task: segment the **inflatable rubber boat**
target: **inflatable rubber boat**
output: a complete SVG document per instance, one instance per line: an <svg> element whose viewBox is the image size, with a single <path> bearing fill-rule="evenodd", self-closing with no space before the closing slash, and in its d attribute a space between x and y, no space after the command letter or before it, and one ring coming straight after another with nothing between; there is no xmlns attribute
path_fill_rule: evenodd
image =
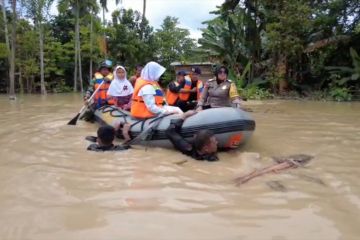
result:
<svg viewBox="0 0 360 240"><path fill-rule="evenodd" d="M202 111L186 119L183 124L180 135L189 141L191 141L195 133L203 129L208 129L213 131L217 139L220 148L238 147L245 143L251 136L255 128L255 122L248 113L240 109L228 107L224 108L213 108ZM171 142L167 139L165 131L168 127L171 119L175 119L179 117L173 114L171 115L156 117L144 120L135 119L130 116L130 112L119 109L113 106L104 106L94 111L96 121L103 125L110 125L115 127L125 123L131 123L130 133L131 139L136 137L150 126L156 126L149 139L140 141L135 143L150 146L155 146L169 148L173 147ZM118 131L117 137L122 138L122 134ZM154 124L157 120L158 122Z"/></svg>

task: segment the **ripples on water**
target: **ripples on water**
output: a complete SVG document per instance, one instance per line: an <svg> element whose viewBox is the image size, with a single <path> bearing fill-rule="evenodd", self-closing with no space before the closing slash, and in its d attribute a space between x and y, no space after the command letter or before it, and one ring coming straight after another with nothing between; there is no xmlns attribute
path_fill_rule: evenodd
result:
<svg viewBox="0 0 360 240"><path fill-rule="evenodd" d="M34 96L25 96L10 104L6 96L0 96L0 102L2 110L0 136L1 151L0 170L0 239L248 239L358 239L360 220L359 154L360 150L360 103L336 103L285 101L248 102L247 106L255 110L252 114L258 126L251 141L240 150L220 154L221 161L213 163L195 161L170 149L136 147L125 152L101 153L87 152L84 137L95 133L97 126L79 121L75 127L65 125L77 112L81 106L79 95L50 95L46 97ZM257 177L238 188L231 181L236 177L272 163L271 156L285 155L298 153L310 154L316 158L305 168Z"/></svg>

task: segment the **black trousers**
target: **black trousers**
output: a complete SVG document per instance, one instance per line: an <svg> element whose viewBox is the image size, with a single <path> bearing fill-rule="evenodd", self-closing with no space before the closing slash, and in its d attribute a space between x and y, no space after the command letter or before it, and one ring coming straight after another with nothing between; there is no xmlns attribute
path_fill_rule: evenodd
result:
<svg viewBox="0 0 360 240"><path fill-rule="evenodd" d="M190 101L192 102L186 101L184 101L178 100L175 105L180 108L183 112L187 112L186 111L195 109L196 105L197 107L197 102L195 101Z"/></svg>

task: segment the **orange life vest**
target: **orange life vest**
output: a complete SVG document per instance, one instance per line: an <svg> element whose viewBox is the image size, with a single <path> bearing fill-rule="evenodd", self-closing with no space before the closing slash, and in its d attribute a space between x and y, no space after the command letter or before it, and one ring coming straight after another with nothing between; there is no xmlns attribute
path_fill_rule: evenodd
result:
<svg viewBox="0 0 360 240"><path fill-rule="evenodd" d="M132 98L131 115L132 117L139 118L150 118L155 116L155 114L154 114L148 110L141 96L138 96L140 89L146 85L152 85L154 88L156 93L154 97L155 97L155 104L158 106L162 106L164 101L164 94L162 90L157 81L147 81L140 78L137 78Z"/></svg>
<svg viewBox="0 0 360 240"><path fill-rule="evenodd" d="M196 84L197 94L197 100L199 100L204 87L203 82L200 80L198 80ZM185 77L185 84L183 89L190 90L191 90L192 83L191 79L189 75L188 75L186 76ZM180 100L185 101L187 101L189 98L190 97L190 93L179 93L179 96Z"/></svg>
<svg viewBox="0 0 360 240"><path fill-rule="evenodd" d="M197 83L197 100L199 100L203 91L204 87L204 85L202 81L200 80L198 80Z"/></svg>
<svg viewBox="0 0 360 240"><path fill-rule="evenodd" d="M169 90L171 89L167 89L166 94L166 99L168 104L172 106L175 105L176 102L179 97L179 93L175 93L171 91ZM178 87L179 85L180 84L176 81L174 81L175 86Z"/></svg>
<svg viewBox="0 0 360 240"><path fill-rule="evenodd" d="M191 90L192 82L190 76L186 75L188 76L185 76L185 84L183 89L187 90ZM187 101L189 99L190 95L190 93L179 93L179 99L182 101Z"/></svg>
<svg viewBox="0 0 360 240"><path fill-rule="evenodd" d="M94 103L96 104L96 108L100 108L101 106L108 105L114 105L114 100L107 95L107 92L110 86L111 82L111 81L105 81L101 86L97 93L95 94L94 99ZM104 80L104 78L102 74L98 72L97 71L94 75L95 77L94 92ZM111 73L107 75L107 79L108 78L111 80L113 79L113 73L112 75Z"/></svg>

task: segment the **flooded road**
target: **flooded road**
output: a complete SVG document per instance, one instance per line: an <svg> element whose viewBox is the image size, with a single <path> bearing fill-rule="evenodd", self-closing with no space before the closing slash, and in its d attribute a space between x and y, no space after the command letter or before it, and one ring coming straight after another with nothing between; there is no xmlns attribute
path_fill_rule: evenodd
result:
<svg viewBox="0 0 360 240"><path fill-rule="evenodd" d="M75 127L66 125L69 120L74 117L81 107L80 95L19 96L17 101L9 102L7 96L0 96L1 112L0 127L0 239L47 239L233 239L327 239L357 239L360 234L360 103L311 102L301 101L249 101L245 105L253 109L252 115L256 122L256 130L251 140L241 149L232 152L220 153L220 162L206 162L196 161L170 149L136 147L127 151L98 153L85 151L90 142L84 141L84 136L96 134L97 125L79 121ZM231 181L236 177L272 163L271 156L287 155L300 153L314 156L313 160L305 167L274 174L266 174L238 187ZM271 186L276 183L284 187L277 191Z"/></svg>

